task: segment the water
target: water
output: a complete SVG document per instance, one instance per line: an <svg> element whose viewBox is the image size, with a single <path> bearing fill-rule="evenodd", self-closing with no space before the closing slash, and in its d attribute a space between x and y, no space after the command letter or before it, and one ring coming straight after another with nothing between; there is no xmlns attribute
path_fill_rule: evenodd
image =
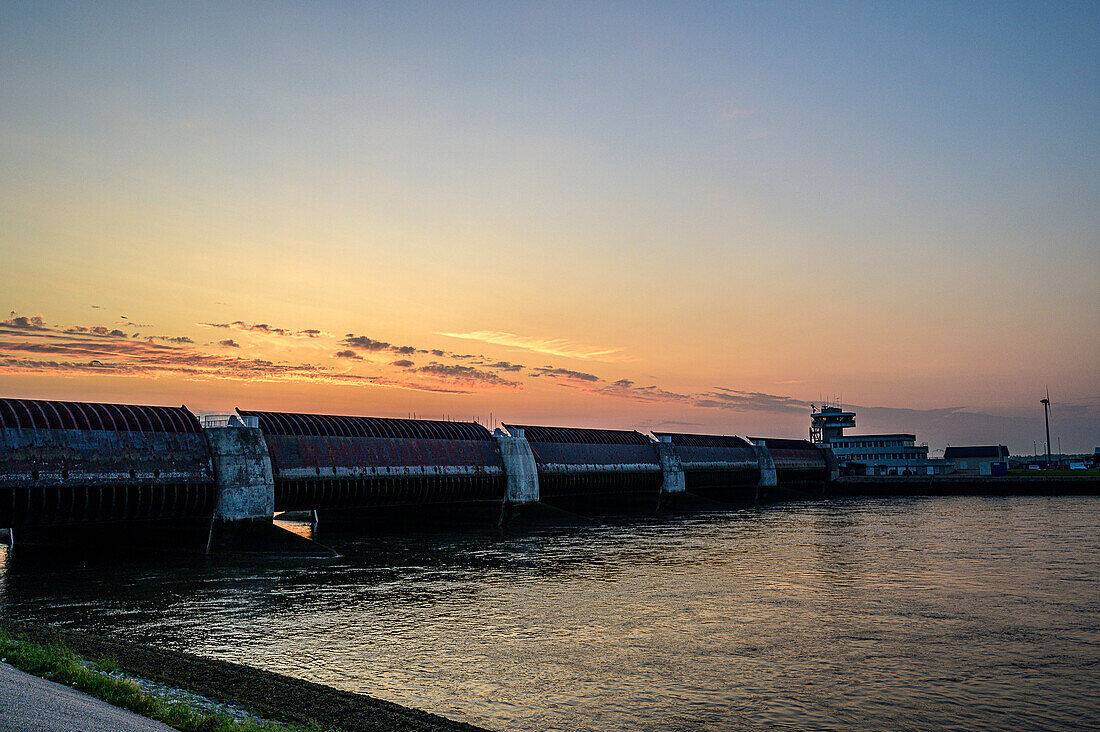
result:
<svg viewBox="0 0 1100 732"><path fill-rule="evenodd" d="M1100 724L1100 497L857 500L790 504L736 512L614 522L597 526L370 540L328 537L343 555L335 560L255 558L153 558L72 568L26 564L19 555L0 560L0 611L6 616L112 633L206 656L231 660L403 703L498 730L853 729L1076 729Z"/></svg>

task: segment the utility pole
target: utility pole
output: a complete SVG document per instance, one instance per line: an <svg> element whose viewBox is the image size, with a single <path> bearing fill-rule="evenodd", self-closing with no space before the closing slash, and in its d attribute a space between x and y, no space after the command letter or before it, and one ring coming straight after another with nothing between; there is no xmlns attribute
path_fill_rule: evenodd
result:
<svg viewBox="0 0 1100 732"><path fill-rule="evenodd" d="M1044 413L1046 432L1046 444L1047 466L1048 470L1051 466L1051 447L1050 442L1049 419L1050 400L1049 397L1049 389L1048 387L1046 398L1042 399L1041 402L1044 406Z"/></svg>

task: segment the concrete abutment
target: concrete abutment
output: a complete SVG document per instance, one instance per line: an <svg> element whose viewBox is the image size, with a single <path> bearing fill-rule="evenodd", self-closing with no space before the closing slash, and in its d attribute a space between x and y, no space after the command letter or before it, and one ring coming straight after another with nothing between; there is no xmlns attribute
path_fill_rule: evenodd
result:
<svg viewBox="0 0 1100 732"><path fill-rule="evenodd" d="M493 434L500 447L504 469L507 479L507 486L505 499L508 504L521 505L539 502L540 498L537 466L532 449L522 428L512 427L511 435L498 428Z"/></svg>
<svg viewBox="0 0 1100 732"><path fill-rule="evenodd" d="M214 513L211 520L206 549L211 552L275 553L314 556L333 556L335 552L320 544L273 525L275 501L273 469L262 431L257 427L247 426L239 421L224 427L208 427L204 429L212 460L216 495Z"/></svg>
<svg viewBox="0 0 1100 732"><path fill-rule="evenodd" d="M273 470L262 432L259 428L240 425L222 427L206 428L204 432L210 447L217 493L214 516L215 521L264 520L273 519L275 500Z"/></svg>

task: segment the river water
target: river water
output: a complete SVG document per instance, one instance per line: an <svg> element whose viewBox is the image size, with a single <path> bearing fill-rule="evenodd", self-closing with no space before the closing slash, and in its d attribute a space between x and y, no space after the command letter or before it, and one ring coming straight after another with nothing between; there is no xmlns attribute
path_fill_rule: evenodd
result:
<svg viewBox="0 0 1100 732"><path fill-rule="evenodd" d="M892 729L1075 729L1100 726L1100 497L964 498L854 500L784 504L726 513L612 521L589 526L372 539L318 535L342 554L336 559L157 557L47 565L0 553L0 612L7 616L102 632L250 665L375 696L499 730Z"/></svg>

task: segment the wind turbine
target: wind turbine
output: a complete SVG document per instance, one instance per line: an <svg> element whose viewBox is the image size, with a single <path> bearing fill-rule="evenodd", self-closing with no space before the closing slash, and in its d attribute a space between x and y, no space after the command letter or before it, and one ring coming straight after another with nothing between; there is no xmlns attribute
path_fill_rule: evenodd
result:
<svg viewBox="0 0 1100 732"><path fill-rule="evenodd" d="M1050 408L1049 387L1046 388L1046 397L1040 400L1044 407L1044 412L1046 431L1046 442L1047 464L1048 470L1051 466L1050 438L1049 425L1049 412Z"/></svg>

